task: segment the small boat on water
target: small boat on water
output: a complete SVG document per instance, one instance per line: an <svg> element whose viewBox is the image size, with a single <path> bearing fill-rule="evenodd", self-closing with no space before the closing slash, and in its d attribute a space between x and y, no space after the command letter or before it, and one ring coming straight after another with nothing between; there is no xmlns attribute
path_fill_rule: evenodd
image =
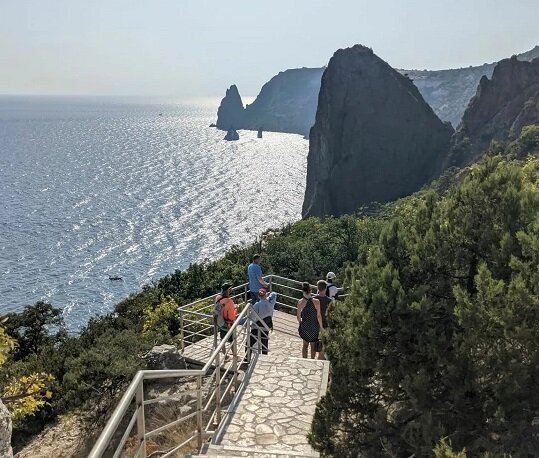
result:
<svg viewBox="0 0 539 458"><path fill-rule="evenodd" d="M123 278L119 276L110 276L109 274L109 280L114 281L123 281Z"/></svg>

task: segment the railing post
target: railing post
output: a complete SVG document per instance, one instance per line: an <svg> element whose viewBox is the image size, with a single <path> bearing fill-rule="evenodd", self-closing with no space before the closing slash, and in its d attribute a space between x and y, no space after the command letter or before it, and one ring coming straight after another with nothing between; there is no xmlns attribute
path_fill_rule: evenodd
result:
<svg viewBox="0 0 539 458"><path fill-rule="evenodd" d="M237 336L237 328L234 328L233 333L232 351L233 355L233 363L232 367L233 371L233 377L234 381L233 383L234 387L234 391L236 392L238 387L238 378L237 374L238 368L238 359Z"/></svg>
<svg viewBox="0 0 539 458"><path fill-rule="evenodd" d="M144 381L142 378L138 387L137 386L136 397L137 419L137 438L141 451L140 457L146 458L145 424L144 411Z"/></svg>
<svg viewBox="0 0 539 458"><path fill-rule="evenodd" d="M258 337L257 348L257 352L260 356L261 352L262 345L261 340L261 330L260 326L258 326L258 332L257 330Z"/></svg>
<svg viewBox="0 0 539 458"><path fill-rule="evenodd" d="M218 426L221 421L221 375L220 354L220 350L216 356L216 366L215 381L216 385L215 398L215 406L216 412L215 421ZM222 361L226 364L224 357ZM226 352L226 343L224 347Z"/></svg>
<svg viewBox="0 0 539 458"><path fill-rule="evenodd" d="M202 436L203 438L202 431L203 426L202 423L202 376L198 374L197 379L197 413L196 417L197 421L197 442L199 450L202 446Z"/></svg>
<svg viewBox="0 0 539 458"><path fill-rule="evenodd" d="M184 322L182 310L180 308L179 312L180 322L180 348L182 355L183 353L185 348L184 337Z"/></svg>
<svg viewBox="0 0 539 458"><path fill-rule="evenodd" d="M245 302L247 303L249 298L248 297L248 288L247 283L244 287L244 294Z"/></svg>
<svg viewBox="0 0 539 458"><path fill-rule="evenodd" d="M247 315L246 326L246 359L249 364L251 360L251 321L250 310Z"/></svg>
<svg viewBox="0 0 539 458"><path fill-rule="evenodd" d="M217 347L218 341L217 343L218 328L216 323L214 321L213 332L213 349L214 351Z"/></svg>

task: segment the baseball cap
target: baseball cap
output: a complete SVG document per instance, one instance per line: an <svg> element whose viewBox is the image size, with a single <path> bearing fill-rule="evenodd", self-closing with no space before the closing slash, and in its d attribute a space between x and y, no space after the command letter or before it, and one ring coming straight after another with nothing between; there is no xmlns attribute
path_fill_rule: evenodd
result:
<svg viewBox="0 0 539 458"><path fill-rule="evenodd" d="M328 272L326 276L326 279L331 280L335 279L336 275L334 272Z"/></svg>
<svg viewBox="0 0 539 458"><path fill-rule="evenodd" d="M261 296L265 296L267 294L267 290L264 288L260 288L258 291L258 295Z"/></svg>

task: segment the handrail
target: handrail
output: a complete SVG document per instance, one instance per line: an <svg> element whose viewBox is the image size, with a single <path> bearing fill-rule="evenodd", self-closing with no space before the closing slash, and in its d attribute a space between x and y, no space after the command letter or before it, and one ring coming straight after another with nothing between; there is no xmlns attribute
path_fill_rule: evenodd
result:
<svg viewBox="0 0 539 458"><path fill-rule="evenodd" d="M207 376L212 366L219 358L220 354L230 338L235 332L243 318L251 319L250 313L259 319L269 333L270 328L263 322L258 314L253 310L250 301L246 307L242 310L235 321L219 344L215 348L202 369L192 370L144 370L138 371L123 395L88 457L93 458L101 457L109 445L120 423L132 402L135 395L140 389L144 380L148 380L166 378L176 378L188 376L197 376L195 377ZM143 407L145 401L141 401L140 405L136 405L137 409ZM148 433L144 433L144 437L148 437ZM155 435L155 430L151 432Z"/></svg>
<svg viewBox="0 0 539 458"><path fill-rule="evenodd" d="M271 330L268 326L253 309L251 302L247 301L245 306L223 338L217 343L216 327L205 320L213 319L213 315L192 309L196 305L210 302L201 308L212 310L215 294L179 307L181 327L180 339L182 352L185 347L185 339L197 336L191 343L202 338L211 336L204 333L214 328L214 340L213 351L201 369L177 370L142 370L137 372L127 388L90 453L88 458L101 458L110 445L120 424L134 402L134 412L131 416L127 428L123 433L119 444L115 446L114 456L121 456L123 447L134 430L138 441L135 445L136 456L146 457L146 439L192 418L196 418L197 429L187 440L167 452L167 456L197 438L200 447L203 439L211 436L215 431L210 427L212 422L219 425L221 421L221 404L234 386L241 385L247 381L238 382L238 340L246 353L245 357L249 365L255 364L260 352L267 352L268 348L261 343L261 333L264 328L269 338ZM144 406L156 403L144 401L144 381L167 378L178 379L182 377L196 377L196 384L197 406L194 412L163 425L146 433ZM263 278L270 284L270 291L275 287L297 290L288 284L301 285L301 282L276 275L268 275ZM202 401L202 376L216 379L210 384L215 391L207 400ZM225 355L232 350L232 361L222 374L220 360L223 350ZM234 297L247 296L248 282L233 287ZM214 401L215 407L206 427L203 423L203 413ZM255 349L251 347L251 336L255 333L250 324L256 323L258 331L258 344ZM186 338L186 328L193 324L205 327L191 331ZM225 391L221 392L221 379L232 376L231 381L225 381ZM278 301L275 303L294 310L296 305L288 305ZM184 326L184 315L191 315L193 319L185 319L188 326ZM289 300L297 299L282 293L277 293ZM226 351L226 345L232 337L232 346ZM240 321L246 324L240 328Z"/></svg>

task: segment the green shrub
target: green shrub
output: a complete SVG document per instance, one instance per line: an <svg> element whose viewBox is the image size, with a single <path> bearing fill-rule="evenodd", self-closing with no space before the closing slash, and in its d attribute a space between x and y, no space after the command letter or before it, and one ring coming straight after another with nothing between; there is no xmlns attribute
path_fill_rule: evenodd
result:
<svg viewBox="0 0 539 458"><path fill-rule="evenodd" d="M431 191L422 194L412 218L393 220L387 223L366 261L348 270L352 296L344 303L338 304L332 316L335 327L329 330L325 345L332 364L333 378L329 391L317 408L311 439L314 446L325 453L337 456L428 456L440 437L450 436L457 450L465 447L473 457L486 452L524 456L539 449L539 426L535 420L539 410L539 394L535 381L539 379L539 172L539 160L513 161L499 156L489 158L471 167L461 184L442 197Z"/></svg>

